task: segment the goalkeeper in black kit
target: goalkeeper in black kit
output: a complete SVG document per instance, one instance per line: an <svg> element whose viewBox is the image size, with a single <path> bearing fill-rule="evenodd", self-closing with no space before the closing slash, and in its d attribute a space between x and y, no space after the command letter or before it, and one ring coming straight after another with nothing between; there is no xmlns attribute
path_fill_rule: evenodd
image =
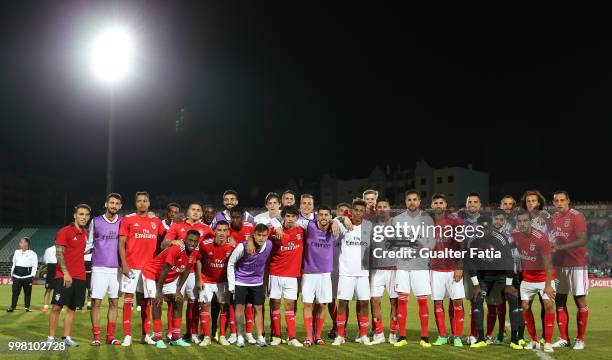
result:
<svg viewBox="0 0 612 360"><path fill-rule="evenodd" d="M484 314L484 303L488 292L492 290L496 283L500 284L504 295L509 305L510 315L512 344L518 344L518 328L522 320L519 312L518 291L513 285L514 270L512 252L512 245L505 236L493 229L491 216L481 215L478 219L478 225L482 227L483 236L471 238L467 244L467 255L464 264L474 287L472 291L474 306L474 318L477 326L478 334L477 342L469 347L478 348L487 346L483 324Z"/></svg>

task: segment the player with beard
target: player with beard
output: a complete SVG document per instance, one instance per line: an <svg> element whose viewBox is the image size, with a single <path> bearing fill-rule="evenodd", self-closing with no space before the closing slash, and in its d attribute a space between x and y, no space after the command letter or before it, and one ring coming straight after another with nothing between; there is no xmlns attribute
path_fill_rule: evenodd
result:
<svg viewBox="0 0 612 360"><path fill-rule="evenodd" d="M295 193L291 190L287 190L283 192L281 199L281 203L282 207L291 206L295 205L296 201L295 197Z"/></svg>
<svg viewBox="0 0 612 360"><path fill-rule="evenodd" d="M506 300L503 291L503 286L499 284L495 284L493 288L487 294L486 300L487 308L487 323L485 341L489 344L502 345L505 341ZM500 209L494 209L492 213L492 223L494 230L502 234L512 243L510 228L507 221L507 215L505 211ZM515 263L515 269L520 268L518 254L513 247L512 252ZM498 334L495 340L492 339L492 335L496 321L499 321Z"/></svg>
<svg viewBox="0 0 612 360"><path fill-rule="evenodd" d="M332 299L332 292L331 273L333 269L333 248L336 238L332 232L332 215L331 208L322 205L317 212L317 220L301 220L299 225L306 230L304 249L304 259L303 264L302 287L304 321L306 332L306 339L303 344L306 348L315 343L319 345L324 345L321 335L325 320L324 308ZM315 332L313 339L313 323Z"/></svg>
<svg viewBox="0 0 612 360"><path fill-rule="evenodd" d="M499 208L508 214L512 213L516 207L516 201L513 196L509 195L505 195L501 200L500 202L500 206Z"/></svg>
<svg viewBox="0 0 612 360"><path fill-rule="evenodd" d="M478 225L477 221L480 216L481 204L480 194L474 192L468 194L466 200L466 209L459 211L457 215L464 219L464 225L468 230L468 227L473 230ZM467 276L467 272L464 272L464 289L466 294L466 298L470 300L470 331L467 342L471 345L476 342L477 329L473 314L474 308L474 304L472 300L472 283Z"/></svg>
<svg viewBox="0 0 612 360"><path fill-rule="evenodd" d="M518 291L513 285L514 267L511 249L513 245L502 234L494 230L490 216L481 215L478 219L476 234L467 244L468 257L465 261L469 278L473 286L472 293L472 300L474 304L474 317L478 334L477 342L470 344L471 348L487 347L483 325L484 315L484 303L487 294L494 289L494 284L500 284L510 307L512 343L518 345L518 327L521 321L518 310Z"/></svg>
<svg viewBox="0 0 612 360"><path fill-rule="evenodd" d="M230 209L238 205L238 193L234 190L226 190L223 194L223 200L224 210L217 213L214 218L211 227L214 229L218 221L224 220L228 222L232 221L231 220L230 215ZM245 211L244 217L247 222L253 223L254 219L252 215Z"/></svg>
<svg viewBox="0 0 612 360"><path fill-rule="evenodd" d="M118 309L119 287L120 272L119 267L119 257L117 252L119 237L119 227L121 218L118 214L122 206L120 194L111 193L106 196L105 207L105 213L94 218L91 222L89 228L89 233L86 251L92 250L92 267L91 290L93 304L91 312L92 331L93 337L92 346L100 346L100 313L102 301L108 293L109 305L107 316L107 327L106 344L121 345L121 341L116 339L114 335Z"/></svg>
<svg viewBox="0 0 612 360"><path fill-rule="evenodd" d="M53 306L49 319L49 335L45 343L50 350L55 342L55 333L60 314L64 306L68 307L64 320L64 333L62 340L67 347L77 347L78 345L70 336L75 315L76 308L83 306L85 294L85 267L83 255L85 250L88 233L86 227L91 215L91 208L85 204L79 204L74 208L74 223L60 229L55 238L56 250L56 255L58 263L55 276L57 280L52 302Z"/></svg>
<svg viewBox="0 0 612 360"><path fill-rule="evenodd" d="M434 236L427 231L409 234L408 245L418 251L415 257L398 259L396 274L396 291L398 295L398 318L400 337L394 346L399 347L407 345L406 334L407 304L410 291L414 294L418 301L421 330L421 339L419 344L423 347L428 348L432 346L428 337L429 310L427 297L431 294L431 289L429 273L429 259L420 256L419 250L423 248L434 249L436 242ZM418 227L433 227L434 223L431 217L420 209L421 200L417 191L407 191L405 197L406 211L393 218L392 223L399 227L414 229Z"/></svg>
<svg viewBox="0 0 612 360"><path fill-rule="evenodd" d="M515 221L516 213L519 208L517 207L516 200L510 195L506 195L501 199L499 209L503 211L506 215L506 220L504 225L500 232L509 237L515 228Z"/></svg>
<svg viewBox="0 0 612 360"><path fill-rule="evenodd" d="M577 329L577 335L573 350L583 350L585 346L584 342L589 312L586 300L589 284L588 278L587 233L587 226L584 214L570 207L570 197L566 191L556 191L553 200L557 212L553 214L551 226L554 238L553 257L553 262L558 281L556 298L557 316L560 338L552 347L560 347L569 346L568 327L569 315L567 309L567 297L571 294L578 310L576 315Z"/></svg>
<svg viewBox="0 0 612 360"><path fill-rule="evenodd" d="M446 332L443 300L449 297L449 314L451 322L451 333L453 337L453 346L462 347L461 335L463 330L464 320L464 314L463 301L465 294L463 283L463 265L461 259L447 258L436 258L431 260L431 276L432 298L434 302L434 311L439 337L432 345L438 346L447 344L449 340ZM463 225L463 220L447 213L447 203L444 193L433 194L431 206L434 212L434 218L436 244L434 250L439 251L449 250L454 251L461 250L461 242L457 241L454 236L459 226Z"/></svg>

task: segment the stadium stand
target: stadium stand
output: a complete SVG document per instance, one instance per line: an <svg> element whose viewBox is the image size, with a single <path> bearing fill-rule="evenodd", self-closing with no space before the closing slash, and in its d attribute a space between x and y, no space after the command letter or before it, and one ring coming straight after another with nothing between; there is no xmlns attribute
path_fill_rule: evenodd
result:
<svg viewBox="0 0 612 360"><path fill-rule="evenodd" d="M41 262L46 249L54 244L55 238L58 228L52 227L44 227L38 229L31 237L31 248L38 256Z"/></svg>
<svg viewBox="0 0 612 360"><path fill-rule="evenodd" d="M0 244L4 243L3 242L4 237L8 235L13 229L8 227L3 227L1 228L0 229Z"/></svg>
<svg viewBox="0 0 612 360"><path fill-rule="evenodd" d="M14 253L19 247L19 240L25 236L31 238L33 234L35 234L38 228L23 228L8 241L0 250L0 262L10 262Z"/></svg>

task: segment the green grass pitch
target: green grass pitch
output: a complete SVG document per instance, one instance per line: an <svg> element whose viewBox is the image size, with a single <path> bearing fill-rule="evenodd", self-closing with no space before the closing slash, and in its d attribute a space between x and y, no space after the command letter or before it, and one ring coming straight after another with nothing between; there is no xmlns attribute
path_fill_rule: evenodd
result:
<svg viewBox="0 0 612 360"><path fill-rule="evenodd" d="M415 298L410 299L408 307L408 328L407 333L410 344L401 348L396 348L387 343L375 346L365 346L360 344L348 343L339 347L333 347L328 339L326 346L315 346L308 348L292 348L285 345L274 347L259 348L247 345L243 350L232 346L224 347L214 342L208 347L175 348L170 346L165 350L158 350L153 346L140 344L136 342L129 348L105 345L96 348L90 346L91 328L89 312L85 310L77 312L72 337L80 343L80 347L71 349L66 353L55 353L20 354L8 351L7 344L8 340L42 341L46 338L48 331L48 315L40 312L44 290L43 286L34 286L32 313L25 313L22 307L23 296L15 313L6 313L5 309L10 305L11 290L9 286L0 286L0 359L12 359L68 358L75 359L150 359L159 357L164 359L179 358L203 358L222 359L229 358L252 359L343 359L347 358L360 359L391 359L408 358L427 359L431 358L462 359L511 359L539 359L554 359L612 359L612 300L612 289L591 289L588 299L590 314L586 339L586 349L580 352L569 349L558 349L550 355L527 350L512 350L506 346L496 346L492 345L479 349L471 349L466 346L460 349L449 346L434 347L427 349L421 348L418 344L420 329ZM354 339L357 329L354 314L354 304L352 302L348 331L348 341ZM298 337L303 340L304 331L300 304L296 317ZM576 330L574 304L570 302L570 336L575 336ZM436 338L437 332L433 315L433 306L430 305L430 337L432 341ZM133 323L133 334L138 335L140 331L140 315L134 312ZM385 327L388 332L388 302L384 300ZM464 334L469 330L468 315L466 310ZM117 336L122 337L120 310ZM62 334L62 316L57 333ZM539 304L535 303L535 314L539 314ZM331 320L327 319L326 329L330 328ZM105 320L101 324L103 334L105 330ZM101 317L105 319L106 308L104 308ZM553 338L557 338L557 328ZM162 318L165 326L165 313ZM284 332L284 318L282 318Z"/></svg>

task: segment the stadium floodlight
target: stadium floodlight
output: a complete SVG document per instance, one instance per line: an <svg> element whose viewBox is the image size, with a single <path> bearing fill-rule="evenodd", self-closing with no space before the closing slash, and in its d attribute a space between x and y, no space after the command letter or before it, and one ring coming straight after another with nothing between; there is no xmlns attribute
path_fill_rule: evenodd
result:
<svg viewBox="0 0 612 360"><path fill-rule="evenodd" d="M128 29L123 27L114 25L107 28L100 32L91 44L90 55L90 63L94 75L102 82L113 84L123 80L129 72L132 62L134 54L134 46L133 39Z"/></svg>
<svg viewBox="0 0 612 360"><path fill-rule="evenodd" d="M132 64L134 56L134 45L133 36L127 28L116 25L111 25L99 32L90 44L89 61L93 75L101 82L108 85L110 98L108 131L108 144L106 182L106 190L109 194L113 189L113 175L114 171L113 166L115 108L114 91L117 83L125 79L128 74Z"/></svg>

